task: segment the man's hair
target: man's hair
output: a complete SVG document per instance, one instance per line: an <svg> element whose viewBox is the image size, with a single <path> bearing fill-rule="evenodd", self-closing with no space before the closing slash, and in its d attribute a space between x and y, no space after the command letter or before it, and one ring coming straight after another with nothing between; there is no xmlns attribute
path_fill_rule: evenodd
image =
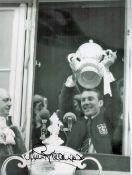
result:
<svg viewBox="0 0 132 175"><path fill-rule="evenodd" d="M35 108L36 104L41 102L43 105L44 100L42 96L37 94L35 94L33 98L33 108Z"/></svg>
<svg viewBox="0 0 132 175"><path fill-rule="evenodd" d="M98 89L94 89L96 88L92 89L83 89L83 92L82 90L81 94L85 91L87 91L96 92L98 96L99 101L100 100L103 100L103 96L100 90Z"/></svg>

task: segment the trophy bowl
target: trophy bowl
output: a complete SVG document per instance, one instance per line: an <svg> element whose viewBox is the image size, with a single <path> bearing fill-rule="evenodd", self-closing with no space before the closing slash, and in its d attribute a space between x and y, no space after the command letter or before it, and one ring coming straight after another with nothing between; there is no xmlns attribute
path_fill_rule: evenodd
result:
<svg viewBox="0 0 132 175"><path fill-rule="evenodd" d="M98 69L92 66L86 66L84 67L79 71L78 72L76 75L77 75L77 79L79 84L83 87L87 89L91 89L96 87L100 84L102 79L102 75L100 73Z"/></svg>

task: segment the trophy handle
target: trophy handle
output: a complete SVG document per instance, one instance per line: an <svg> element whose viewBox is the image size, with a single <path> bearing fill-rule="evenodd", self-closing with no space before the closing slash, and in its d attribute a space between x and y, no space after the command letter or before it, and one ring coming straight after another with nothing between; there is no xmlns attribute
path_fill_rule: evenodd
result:
<svg viewBox="0 0 132 175"><path fill-rule="evenodd" d="M101 63L109 70L109 68L115 61L117 57L116 52L111 51L113 50L108 49L106 51L105 49L103 56L104 54L104 58Z"/></svg>
<svg viewBox="0 0 132 175"><path fill-rule="evenodd" d="M67 58L69 63L71 63L72 62L74 57L75 57L75 53L70 53L72 54L69 54Z"/></svg>
<svg viewBox="0 0 132 175"><path fill-rule="evenodd" d="M81 169L84 169L87 165L88 164L84 163L84 161L89 160L91 160L97 164L98 168L98 175L101 175L102 171L102 167L99 161L96 159L92 157L87 157L82 160L78 162L77 167Z"/></svg>
<svg viewBox="0 0 132 175"><path fill-rule="evenodd" d="M108 50L105 50L105 53L108 55L113 53L114 52L110 49L106 49Z"/></svg>
<svg viewBox="0 0 132 175"><path fill-rule="evenodd" d="M103 55L107 57L105 58L108 58L112 60L112 62L114 58L114 60L117 58L116 51L115 52L110 49L105 50L103 51ZM114 63L115 62L113 62L113 63Z"/></svg>
<svg viewBox="0 0 132 175"><path fill-rule="evenodd" d="M67 59L73 72L78 70L78 69L80 65L80 59L78 59L78 55L76 53L72 53L68 55Z"/></svg>
<svg viewBox="0 0 132 175"><path fill-rule="evenodd" d="M19 160L20 162L16 165L20 168L23 168L27 166L26 161L22 158L18 156L12 156L8 158L3 162L1 169L1 175L7 175L6 170L6 168L8 164L11 160Z"/></svg>

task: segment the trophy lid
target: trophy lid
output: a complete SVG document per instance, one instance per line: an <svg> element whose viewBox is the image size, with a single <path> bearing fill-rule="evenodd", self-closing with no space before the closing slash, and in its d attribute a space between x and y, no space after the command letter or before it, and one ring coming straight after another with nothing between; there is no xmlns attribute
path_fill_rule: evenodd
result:
<svg viewBox="0 0 132 175"><path fill-rule="evenodd" d="M78 49L76 53L77 54L79 58L83 59L92 58L100 60L102 57L103 53L103 49L99 44L95 43L94 42L93 40L89 40L89 42L87 43L82 44Z"/></svg>

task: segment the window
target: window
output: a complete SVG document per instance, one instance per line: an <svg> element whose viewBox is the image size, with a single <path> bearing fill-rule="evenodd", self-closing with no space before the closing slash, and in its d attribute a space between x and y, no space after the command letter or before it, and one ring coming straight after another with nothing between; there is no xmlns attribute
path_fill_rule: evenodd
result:
<svg viewBox="0 0 132 175"><path fill-rule="evenodd" d="M117 52L117 58L116 62L112 65L110 69L116 81L110 85L113 93L111 98L107 96L104 98L107 117L109 113L108 122L112 130L121 115L123 111L123 105L120 98L122 91L119 86L121 81L124 82L124 66L125 62L124 55L125 15L125 1L102 1L94 2L90 1L84 2L78 1L76 2L53 2L49 2L39 3L38 23L37 42L37 61L35 73L34 93L47 97L48 101L48 107L51 113L52 113L58 109L58 97L63 84L69 74L70 75L72 73L69 65L67 61L67 56L71 53L75 53L79 46L87 42L91 39L95 42L102 46L104 50L109 49ZM117 154L121 154L116 150ZM123 152L127 152L126 150Z"/></svg>
<svg viewBox="0 0 132 175"><path fill-rule="evenodd" d="M13 123L18 126L20 126L21 98L22 91L23 71L24 56L25 34L25 30L26 10L26 4L4 4L0 3L0 18L1 22L0 31L0 46L1 44L0 51L0 58L1 56L0 63L0 87L5 88L10 91L10 95L12 99L12 110L10 115L13 116ZM17 97L16 94L20 94Z"/></svg>

